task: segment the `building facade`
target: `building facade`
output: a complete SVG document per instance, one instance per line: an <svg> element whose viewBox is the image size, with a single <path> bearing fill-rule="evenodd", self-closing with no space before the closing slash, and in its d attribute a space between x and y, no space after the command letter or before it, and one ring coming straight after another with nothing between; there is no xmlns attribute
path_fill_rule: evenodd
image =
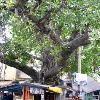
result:
<svg viewBox="0 0 100 100"><path fill-rule="evenodd" d="M4 64L0 63L0 70L1 68L0 73L0 80L12 80L13 81L19 79L17 80L22 79L29 79L30 77L24 73L19 70L18 70L15 68L8 66Z"/></svg>

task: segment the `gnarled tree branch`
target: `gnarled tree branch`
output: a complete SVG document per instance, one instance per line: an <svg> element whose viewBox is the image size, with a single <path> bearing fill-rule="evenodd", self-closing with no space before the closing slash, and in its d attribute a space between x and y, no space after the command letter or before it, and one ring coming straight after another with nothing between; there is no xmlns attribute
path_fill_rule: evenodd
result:
<svg viewBox="0 0 100 100"><path fill-rule="evenodd" d="M23 72L31 77L34 81L38 81L39 79L39 75L37 71L31 67L28 66L16 61L12 60L10 60L6 58L1 55L0 56L0 62L5 64L11 67L13 67Z"/></svg>
<svg viewBox="0 0 100 100"><path fill-rule="evenodd" d="M85 45L88 43L89 43L88 37L89 38L88 34L88 30L86 27L86 31L85 29L84 34L80 34L79 36L79 34L71 41L66 45L67 46L63 48L61 52L61 58L58 63L57 66L53 67L48 71L44 74L45 79L49 78L50 77L54 76L59 72L62 67L63 69L63 66L66 66L66 62L69 57L74 51L76 49L80 46Z"/></svg>

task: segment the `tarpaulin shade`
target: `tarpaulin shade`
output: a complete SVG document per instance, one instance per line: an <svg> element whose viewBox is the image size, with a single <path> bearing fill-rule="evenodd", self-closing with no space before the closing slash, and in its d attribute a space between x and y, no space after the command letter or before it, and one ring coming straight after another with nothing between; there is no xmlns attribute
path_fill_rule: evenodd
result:
<svg viewBox="0 0 100 100"><path fill-rule="evenodd" d="M30 88L34 90L35 88L44 90L48 90L56 93L61 93L62 92L62 88L49 86L48 85L44 85L31 83L14 83L16 84L12 84L5 86L0 87L0 91L3 92L4 91L13 92L17 92L22 91L22 90L24 86L28 86Z"/></svg>
<svg viewBox="0 0 100 100"><path fill-rule="evenodd" d="M14 92L21 91L22 90L22 86L19 84L11 84L9 85L0 87L0 91L3 91L1 92L5 91Z"/></svg>
<svg viewBox="0 0 100 100"><path fill-rule="evenodd" d="M51 91L52 91L56 93L61 93L62 92L62 88L56 87L51 87L47 88Z"/></svg>

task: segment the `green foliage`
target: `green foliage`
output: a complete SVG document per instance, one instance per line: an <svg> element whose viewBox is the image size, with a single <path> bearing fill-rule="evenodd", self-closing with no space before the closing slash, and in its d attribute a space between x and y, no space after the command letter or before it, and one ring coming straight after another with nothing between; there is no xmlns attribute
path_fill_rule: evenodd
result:
<svg viewBox="0 0 100 100"><path fill-rule="evenodd" d="M86 73L89 74L94 73L94 70L97 69L98 66L100 66L100 34L99 30L93 30L93 32L91 34L91 38L90 39L91 43L88 45L83 47L82 54L81 53L82 57L82 73ZM67 64L64 70L64 71L68 72L68 71L72 72L70 73L77 72L77 67L78 69L77 63L77 59L75 58L76 56L76 52L74 52L69 59ZM99 74L100 72L96 72Z"/></svg>
<svg viewBox="0 0 100 100"><path fill-rule="evenodd" d="M31 0L33 1L25 5L31 9L31 14L34 15L38 16L38 18L42 18L50 7L54 9L54 10L51 15L50 19L55 25L54 24L52 31L54 35L54 31L57 26L62 25L62 31L61 36L62 40L64 40L68 39L74 29L79 29L80 31L84 28L85 24L89 24L91 28L91 30L94 30L90 39L91 40L91 44L90 44L84 48L82 56L82 71L85 73L90 73L88 72L92 71L93 59L96 59L96 65L99 66L100 66L99 56L95 56L100 52L100 37L98 29L100 28L100 2L97 0L66 0L67 4L57 12L55 14L55 10L59 8L60 4L60 0L47 0L40 5L36 10L33 10L33 7L35 3L34 0ZM8 27L10 27L11 28L10 33L12 36L11 40L9 40L9 42L4 45L4 48L5 54L9 55L7 57L11 59L16 59L21 62L26 63L30 60L30 56L28 54L29 52L34 51L38 53L40 53L46 48L52 48L50 53L56 57L59 57L59 52L61 51L61 47L49 39L48 36L42 34L36 31L34 27L35 27L35 24L33 23L26 17L25 16L21 17L16 16L14 13L9 12L9 10L6 10L3 8L1 10L0 8L0 13L5 15L5 22L7 22ZM69 64L64 67L68 66L71 68L67 70L69 70L72 72L77 70L77 66L76 62L74 58L75 55L72 55L69 60ZM5 5L7 8L8 9L13 5L15 4L15 0L8 0ZM0 7L3 7L4 4L2 3L0 3ZM48 21L47 26L49 26L49 22ZM0 0L0 2L4 1L2 0ZM97 29L97 33L96 31Z"/></svg>
<svg viewBox="0 0 100 100"><path fill-rule="evenodd" d="M92 73L96 67L100 66L100 41L99 43L100 39L100 34L98 30L94 30L93 34L92 32L91 40L91 44L90 44L84 48L83 52L82 65L82 69L84 73L87 72L90 74L92 70Z"/></svg>

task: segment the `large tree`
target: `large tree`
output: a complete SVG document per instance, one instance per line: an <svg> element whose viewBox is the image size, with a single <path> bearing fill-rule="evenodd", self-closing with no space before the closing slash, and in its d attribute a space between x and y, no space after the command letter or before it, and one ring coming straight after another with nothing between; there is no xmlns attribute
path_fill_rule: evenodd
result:
<svg viewBox="0 0 100 100"><path fill-rule="evenodd" d="M55 77L62 69L66 69L70 71L75 71L73 66L75 66L75 62L77 62L72 58L75 57L76 52L75 54L76 49L80 46L85 46L85 47L88 52L86 52L86 60L82 59L83 63L85 63L88 59L89 52L88 50L93 49L89 47L86 47L87 44L90 45L92 39L96 40L96 44L97 42L99 46L99 33L96 33L100 26L100 3L96 0L45 0L47 1L41 0L8 0L10 1L1 0L0 7L0 12L1 20L0 18L1 27L4 31L7 36L7 31L6 31L8 27L11 35L10 39L5 38L5 43L1 44L1 46L3 54L1 54L1 62L15 68L20 70L32 77L33 80L37 81L40 80L38 79L47 81L51 77L55 78ZM38 60L41 62L40 65L41 70L39 71L35 70L34 67L38 66L34 63ZM87 72L87 68L83 68L83 72ZM33 64L33 66L28 66L29 63ZM92 36L95 34L93 38ZM88 38L91 37L91 39ZM6 28L3 27L5 26ZM30 53L33 52L35 53ZM72 67L70 66L73 65Z"/></svg>

